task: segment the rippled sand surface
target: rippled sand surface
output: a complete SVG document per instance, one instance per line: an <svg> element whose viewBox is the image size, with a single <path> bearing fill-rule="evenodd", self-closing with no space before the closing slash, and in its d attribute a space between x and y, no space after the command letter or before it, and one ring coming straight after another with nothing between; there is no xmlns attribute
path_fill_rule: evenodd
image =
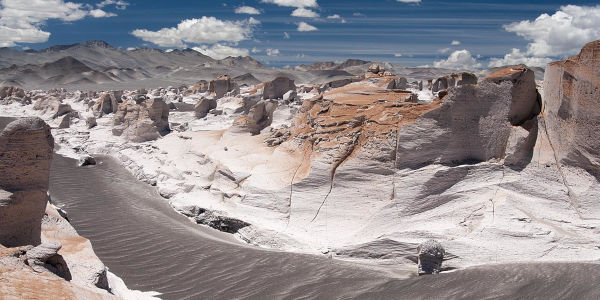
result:
<svg viewBox="0 0 600 300"><path fill-rule="evenodd" d="M261 298L298 298L307 297L340 298L356 296L374 286L390 280L386 275L358 266L321 257L263 250L240 244L229 235L196 225L177 213L149 186L138 181L116 162L108 158L98 158L99 165L88 167L76 167L76 161L56 155L53 162L50 189L52 201L66 210L72 223L81 235L90 239L97 254L110 270L123 278L130 288L142 290L153 290L163 293L165 299L230 298L250 297Z"/></svg>

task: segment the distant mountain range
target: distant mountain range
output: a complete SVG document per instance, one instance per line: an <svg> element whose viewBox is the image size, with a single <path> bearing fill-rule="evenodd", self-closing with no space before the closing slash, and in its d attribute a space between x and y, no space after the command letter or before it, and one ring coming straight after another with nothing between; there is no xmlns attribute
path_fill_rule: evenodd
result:
<svg viewBox="0 0 600 300"><path fill-rule="evenodd" d="M351 59L341 63L329 62L322 62L286 68L270 68L250 56L240 57L229 57L217 60L191 49L167 51L150 48L127 50L114 47L103 41L89 41L70 45L59 45L40 50L31 50L21 51L9 48L0 48L0 86L12 85L30 89L43 89L59 87L70 89L93 90L151 88L194 84L201 80L210 80L220 75L227 74L249 84L271 80L278 76L285 76L295 80L299 83L322 83L363 74L372 62L363 60ZM411 68L386 64L386 68L413 79L430 79L442 74L449 74L452 70L428 68Z"/></svg>
<svg viewBox="0 0 600 300"><path fill-rule="evenodd" d="M311 73L306 70L317 70L317 68L295 69L277 69L269 67L249 56L243 57L229 57L217 60L191 49L167 51L149 48L126 50L114 47L103 41L90 41L82 43L67 45L59 45L40 50L31 50L21 51L9 48L0 48L0 85L14 85L29 89L61 87L86 90L115 89L154 88L160 86L175 86L183 84L193 84L201 80L209 80L225 73L234 77L241 76L247 84L270 80L277 76L286 76L301 82L325 81L354 76L363 72L354 73L343 71L343 67L370 63L365 61L349 61L344 64L331 63L337 71L330 74L321 72Z"/></svg>

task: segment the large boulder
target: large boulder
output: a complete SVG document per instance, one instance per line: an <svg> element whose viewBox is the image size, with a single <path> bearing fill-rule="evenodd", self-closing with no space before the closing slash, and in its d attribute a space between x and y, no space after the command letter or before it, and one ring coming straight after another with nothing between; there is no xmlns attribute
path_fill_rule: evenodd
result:
<svg viewBox="0 0 600 300"><path fill-rule="evenodd" d="M393 89L403 90L408 88L408 82L406 78L399 76L397 77L392 79L388 84L387 89L388 89L395 90Z"/></svg>
<svg viewBox="0 0 600 300"><path fill-rule="evenodd" d="M274 101L269 101L261 100L250 108L248 115L236 119L234 123L234 127L241 129L241 131L249 132L254 135L259 134L261 130L271 125L273 118L273 113L277 108L278 104Z"/></svg>
<svg viewBox="0 0 600 300"><path fill-rule="evenodd" d="M278 77L272 81L265 83L263 93L263 99L282 99L285 94L286 93L291 90L295 90L296 88L294 81L288 78L284 77Z"/></svg>
<svg viewBox="0 0 600 300"><path fill-rule="evenodd" d="M39 273L48 272L48 271L57 275L67 280L71 280L72 277L66 262L62 256L57 252L63 247L60 243L52 241L50 242L46 242L31 249L26 252L27 263L34 271Z"/></svg>
<svg viewBox="0 0 600 300"><path fill-rule="evenodd" d="M44 97L37 100L34 104L33 109L42 111L45 114L50 114L54 119L70 113L74 111L69 104L62 103L60 99L53 97Z"/></svg>
<svg viewBox="0 0 600 300"><path fill-rule="evenodd" d="M456 73L437 78L437 79L432 82L431 90L435 93L450 88L467 84L477 84L478 80L475 74L465 72Z"/></svg>
<svg viewBox="0 0 600 300"><path fill-rule="evenodd" d="M218 99L224 96L229 92L234 90L236 88L236 84L231 80L230 76L226 75L222 75L213 80L209 83L209 92L215 94L216 99Z"/></svg>
<svg viewBox="0 0 600 300"><path fill-rule="evenodd" d="M191 87L190 87L189 91L192 93L203 93L207 92L209 88L209 84L207 81L203 80L201 80L195 85Z"/></svg>
<svg viewBox="0 0 600 300"><path fill-rule="evenodd" d="M143 142L157 139L161 136L169 133L170 131L168 120L169 110L168 105L160 98L151 98L139 104L132 100L127 101L119 105L119 108L113 119L113 125L112 134L118 136L123 136L127 139L134 142Z"/></svg>
<svg viewBox="0 0 600 300"><path fill-rule="evenodd" d="M418 275L438 274L441 270L443 259L445 254L445 250L442 245L438 242L434 240L429 240L419 245L417 249L418 253Z"/></svg>
<svg viewBox="0 0 600 300"><path fill-rule="evenodd" d="M196 103L194 107L194 111L196 118L200 119L206 117L209 111L216 108L217 106L217 102L215 99L209 98L202 98Z"/></svg>
<svg viewBox="0 0 600 300"><path fill-rule="evenodd" d="M49 174L54 145L54 140L51 134L49 126L41 119L37 117L18 119L10 124L0 133L0 244L10 247L28 245L36 245L40 244L41 222L48 199L47 192L49 184Z"/></svg>
<svg viewBox="0 0 600 300"><path fill-rule="evenodd" d="M0 88L0 104L9 104L15 102L20 103L24 105L31 103L31 99L27 95L23 89L16 87L11 86L8 86Z"/></svg>
<svg viewBox="0 0 600 300"><path fill-rule="evenodd" d="M434 163L449 165L486 161L494 159L505 159L509 145L509 139L514 126L521 126L528 120L533 119L539 112L539 105L533 71L523 67L505 69L476 85L469 84L456 87L448 90L448 95L444 97L440 107L422 115L412 124L404 126L399 132L398 137L399 142L396 155L396 164L398 168L415 168ZM531 125L525 129L532 134L538 134ZM533 148L531 143L519 143ZM524 149L520 152L530 152L532 149ZM512 160L511 164L522 163Z"/></svg>
<svg viewBox="0 0 600 300"><path fill-rule="evenodd" d="M95 103L92 108L92 109L97 116L108 115L106 114L116 113L116 112L118 108L118 102L116 98L110 93L105 93L100 96L100 97Z"/></svg>
<svg viewBox="0 0 600 300"><path fill-rule="evenodd" d="M600 137L598 133L600 129L600 40L586 44L577 56L548 64L546 68L543 91L544 113L548 135L559 163L584 169L600 181Z"/></svg>

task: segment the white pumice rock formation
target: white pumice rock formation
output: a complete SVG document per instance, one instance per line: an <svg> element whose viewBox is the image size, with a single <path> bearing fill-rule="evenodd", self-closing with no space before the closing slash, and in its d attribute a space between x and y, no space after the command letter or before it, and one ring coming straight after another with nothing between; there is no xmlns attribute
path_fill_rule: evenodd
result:
<svg viewBox="0 0 600 300"><path fill-rule="evenodd" d="M598 120L600 116L600 40L585 45L577 56L548 64L544 78L543 95L544 108L543 117L544 124L547 131L549 144L553 151L556 162L560 167L562 180L569 190L570 201L583 219L596 219L600 212L600 207L597 195L600 191L598 184L600 177L600 138L598 134L600 127ZM581 170L586 171L581 175Z"/></svg>
<svg viewBox="0 0 600 300"><path fill-rule="evenodd" d="M150 99L146 100L139 104L132 100L127 101L119 105L118 111L114 114L112 134L119 136L123 136L134 142L143 142L157 139L162 135L169 133L170 129L168 121L169 111L168 105L159 97L155 97Z"/></svg>
<svg viewBox="0 0 600 300"><path fill-rule="evenodd" d="M182 100L169 114L169 122L179 130L141 143L130 143L127 137L111 135L112 116L97 117L97 127L88 129L84 122L76 122L69 128L55 130L61 153L77 157L87 154L108 154L117 158L140 180L156 186L161 195L182 212L202 224L217 227L235 219L245 225L234 230L237 237L252 244L286 250L313 253L326 253L334 258L367 260L374 263L410 266L414 271L418 244L434 238L445 247L444 267L453 268L496 262L585 260L600 260L600 221L597 217L599 185L594 172L598 156L593 150L593 114L596 110L593 99L599 76L591 68L598 59L584 49L581 55L549 66L548 83L539 97L531 70L517 66L501 70L477 82L467 74L446 78L455 82L433 97L430 83L409 78L406 89L396 89L395 77L375 65L362 80L323 90L317 84L306 84L281 91L281 96L292 90L298 94L295 101L266 101L262 98L273 98L266 83L240 88L240 94L216 99L216 107L207 111L205 117L197 119L193 107L203 98L213 98L207 86L166 92L180 93ZM15 103L4 106L10 114L40 114L29 107ZM80 112L88 108L77 96L66 93L64 102ZM144 97L136 103L125 90L123 98L142 107L148 94L165 94L157 89L137 93ZM568 77L565 72L573 76L572 83L559 90L554 82ZM43 115L54 126L57 121ZM41 96L48 92L29 92Z"/></svg>
<svg viewBox="0 0 600 300"><path fill-rule="evenodd" d="M0 294L5 296L16 295L22 298L33 299L59 298L64 299L117 299L114 295L110 294L106 268L95 255L88 240L80 236L49 201L48 192L50 166L53 154L54 142L49 126L39 117L29 117L16 120L8 124L0 134L0 272L2 279L0 286Z"/></svg>
<svg viewBox="0 0 600 300"><path fill-rule="evenodd" d="M48 199L47 193L49 182L49 174L54 146L54 140L51 134L49 126L41 119L37 117L19 119L9 124L0 134L0 244L11 247L29 245L38 245L40 242L41 222Z"/></svg>

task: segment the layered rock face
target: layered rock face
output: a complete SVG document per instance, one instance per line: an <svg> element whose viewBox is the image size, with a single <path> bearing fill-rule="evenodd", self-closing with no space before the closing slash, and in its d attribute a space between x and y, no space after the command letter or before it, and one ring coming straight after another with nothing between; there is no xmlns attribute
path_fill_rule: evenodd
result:
<svg viewBox="0 0 600 300"><path fill-rule="evenodd" d="M600 41L595 41L584 46L579 55L560 61L548 64L545 75L543 92L544 112L548 134L557 157L560 163L584 169L600 181L600 137L598 133L600 129Z"/></svg>
<svg viewBox="0 0 600 300"><path fill-rule="evenodd" d="M396 156L396 167L401 168L416 168L435 163L447 165L456 165L467 162L478 162L504 158L513 126L520 125L536 116L539 112L539 105L533 72L525 67L502 70L476 85L463 85L449 90L448 95L443 98L441 107L425 114L414 123L401 129L398 136L399 145ZM522 151L533 151L532 144L527 144L530 148Z"/></svg>
<svg viewBox="0 0 600 300"><path fill-rule="evenodd" d="M141 142L153 140L170 132L168 120L169 112L169 106L160 98L151 98L139 104L132 100L127 101L119 105L119 108L113 119L113 126L112 133L117 136L123 136L134 142Z"/></svg>
<svg viewBox="0 0 600 300"><path fill-rule="evenodd" d="M8 246L36 245L40 243L41 221L48 198L47 193L49 182L49 175L54 145L54 141L49 127L41 118L33 117L20 119L9 124L0 134L0 244Z"/></svg>
<svg viewBox="0 0 600 300"><path fill-rule="evenodd" d="M268 82L264 86L263 95L263 99L279 99L283 98L284 94L291 90L295 90L296 86L293 80L285 77L278 77L272 81Z"/></svg>

